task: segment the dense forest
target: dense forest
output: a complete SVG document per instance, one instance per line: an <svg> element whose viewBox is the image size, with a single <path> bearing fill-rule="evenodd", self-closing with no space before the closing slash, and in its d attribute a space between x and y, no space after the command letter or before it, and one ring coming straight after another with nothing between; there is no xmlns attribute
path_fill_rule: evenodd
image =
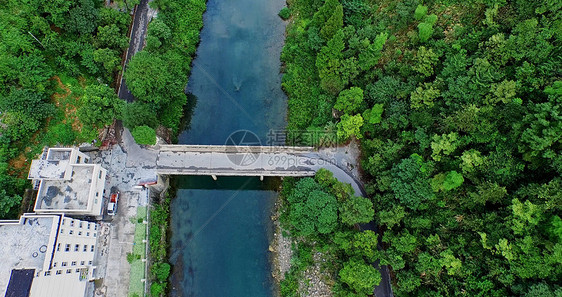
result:
<svg viewBox="0 0 562 297"><path fill-rule="evenodd" d="M131 130L138 143L153 144L155 137L141 137L149 133L154 134L154 129L161 125L171 129L172 135L176 135L180 130L180 124L187 101L185 90L189 75L191 60L195 53L199 40L199 32L203 25L202 15L206 8L206 0L155 0L150 3L151 6L158 9L158 17L149 24L148 29L145 48L140 52L133 56L124 75L127 85L137 101L127 104L123 111L123 124Z"/></svg>
<svg viewBox="0 0 562 297"><path fill-rule="evenodd" d="M0 108L1 116L0 139L0 218L16 218L24 189L30 185L26 179L28 162L42 150L43 146L59 144L68 145L77 142L89 142L98 137L98 129L110 124L120 111L121 102L113 90L116 75L121 69L121 55L128 46L128 31L131 18L129 11L135 5L134 1L116 1L106 8L101 0L34 0L28 1L0 0Z"/></svg>
<svg viewBox="0 0 562 297"><path fill-rule="evenodd" d="M390 267L394 292L398 296L562 296L562 157L561 153L562 121L562 2L555 0L538 1L526 0L428 0L291 0L279 16L290 20L282 56L284 67L283 87L289 97L289 128L295 135L305 130L335 132L343 144L351 138L359 139L362 147L361 162L367 189L374 206L375 218L380 227L383 249L371 257L354 255L365 260L379 259ZM332 274L337 281L333 291L340 296L366 296L343 271L349 258L338 248L326 253L338 257ZM327 234L318 229L314 241L301 237L295 263L301 264L299 254L314 254L310 249L323 252L342 241L337 232ZM283 284L284 295L292 295L296 289L290 277ZM298 230L298 222L288 221L290 230ZM290 217L293 202L287 197L287 211ZM295 188L287 181L284 187Z"/></svg>

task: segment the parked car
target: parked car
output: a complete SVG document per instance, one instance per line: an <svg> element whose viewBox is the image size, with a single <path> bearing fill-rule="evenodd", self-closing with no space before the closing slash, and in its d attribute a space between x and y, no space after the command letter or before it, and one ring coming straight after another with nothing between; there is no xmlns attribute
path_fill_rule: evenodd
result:
<svg viewBox="0 0 562 297"><path fill-rule="evenodd" d="M117 209L119 197L119 192L115 192L110 195L110 197L109 202L107 207L107 211L108 215L114 215L117 213Z"/></svg>

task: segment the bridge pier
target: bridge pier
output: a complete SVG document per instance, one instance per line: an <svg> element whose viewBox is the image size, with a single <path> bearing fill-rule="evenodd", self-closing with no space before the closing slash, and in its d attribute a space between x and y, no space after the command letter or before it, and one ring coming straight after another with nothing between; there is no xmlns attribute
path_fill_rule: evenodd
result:
<svg viewBox="0 0 562 297"><path fill-rule="evenodd" d="M211 175L211 176L215 182L217 180L217 176L215 175Z"/></svg>

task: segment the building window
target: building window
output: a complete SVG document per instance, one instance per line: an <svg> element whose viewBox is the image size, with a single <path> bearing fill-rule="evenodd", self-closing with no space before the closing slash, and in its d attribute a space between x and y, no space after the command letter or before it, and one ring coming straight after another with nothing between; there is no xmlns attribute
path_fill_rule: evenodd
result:
<svg viewBox="0 0 562 297"><path fill-rule="evenodd" d="M83 252L87 252L87 245L84 245L83 250Z"/></svg>
<svg viewBox="0 0 562 297"><path fill-rule="evenodd" d="M53 264L53 268L57 266L57 262L54 262Z"/></svg>
<svg viewBox="0 0 562 297"><path fill-rule="evenodd" d="M78 273L80 272L80 269L76 269L75 272Z"/></svg>
<svg viewBox="0 0 562 297"><path fill-rule="evenodd" d="M66 273L69 274L72 272L72 269L67 269Z"/></svg>
<svg viewBox="0 0 562 297"><path fill-rule="evenodd" d="M97 230L97 226L98 228L97 224L95 225L94 226L94 230Z"/></svg>
<svg viewBox="0 0 562 297"><path fill-rule="evenodd" d="M79 155L77 158L77 163L80 163L81 159L81 158Z"/></svg>
<svg viewBox="0 0 562 297"><path fill-rule="evenodd" d="M79 244L76 244L75 247L74 251L76 252L79 251Z"/></svg>
<svg viewBox="0 0 562 297"><path fill-rule="evenodd" d="M83 228L83 222L80 222L79 224L79 228Z"/></svg>
<svg viewBox="0 0 562 297"><path fill-rule="evenodd" d="M82 231L79 231L78 234L80 237L82 235Z"/></svg>
<svg viewBox="0 0 562 297"><path fill-rule="evenodd" d="M56 275L59 275L63 272L61 270L57 270L56 273Z"/></svg>
<svg viewBox="0 0 562 297"><path fill-rule="evenodd" d="M87 228L89 231L91 224L91 223L88 223Z"/></svg>
<svg viewBox="0 0 562 297"><path fill-rule="evenodd" d="M76 261L72 261L71 264L71 266L76 266L77 262Z"/></svg>
<svg viewBox="0 0 562 297"><path fill-rule="evenodd" d="M93 236L94 237L96 237L97 232L96 234L94 231Z"/></svg>
<svg viewBox="0 0 562 297"><path fill-rule="evenodd" d="M71 236L73 234L73 230L70 230L69 233Z"/></svg>
<svg viewBox="0 0 562 297"><path fill-rule="evenodd" d="M80 264L80 265L84 265L85 263L85 261L81 261Z"/></svg>
<svg viewBox="0 0 562 297"><path fill-rule="evenodd" d="M67 266L67 262L62 262L62 267L66 267Z"/></svg>
<svg viewBox="0 0 562 297"><path fill-rule="evenodd" d="M67 224L66 223L66 219L63 219L63 225Z"/></svg>
<svg viewBox="0 0 562 297"><path fill-rule="evenodd" d="M65 252L69 252L70 250L70 244L66 244L65 248Z"/></svg>
<svg viewBox="0 0 562 297"><path fill-rule="evenodd" d="M50 276L51 274L51 272L50 271L46 271L44 274L44 276Z"/></svg>
<svg viewBox="0 0 562 297"><path fill-rule="evenodd" d="M99 197L99 192L96 192L96 195L94 196Z"/></svg>
<svg viewBox="0 0 562 297"><path fill-rule="evenodd" d="M99 179L103 178L102 177L102 172L100 169L99 175Z"/></svg>
<svg viewBox="0 0 562 297"><path fill-rule="evenodd" d="M73 227L74 225L74 220L71 220L70 222L70 226Z"/></svg>
<svg viewBox="0 0 562 297"><path fill-rule="evenodd" d="M60 251L60 243L58 243L57 246L57 251Z"/></svg>
<svg viewBox="0 0 562 297"><path fill-rule="evenodd" d="M90 232L87 232L86 235L87 236L89 237L90 236Z"/></svg>
<svg viewBox="0 0 562 297"><path fill-rule="evenodd" d="M91 260L87 263L90 265L92 265L93 262Z"/></svg>
<svg viewBox="0 0 562 297"><path fill-rule="evenodd" d="M61 229L60 232L62 235L64 233L64 229Z"/></svg>
<svg viewBox="0 0 562 297"><path fill-rule="evenodd" d="M93 244L91 247L91 252L94 252L95 247Z"/></svg>

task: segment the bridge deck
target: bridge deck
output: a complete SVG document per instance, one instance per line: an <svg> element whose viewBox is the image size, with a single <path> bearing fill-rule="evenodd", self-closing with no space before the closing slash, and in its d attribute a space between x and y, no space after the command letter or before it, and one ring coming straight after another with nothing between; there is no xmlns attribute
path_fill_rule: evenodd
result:
<svg viewBox="0 0 562 297"><path fill-rule="evenodd" d="M158 174L175 175L206 175L229 176L313 176L317 169L314 164L310 162L310 158L304 155L313 153L313 149L306 147L256 147L248 146L244 147L236 146L197 146L175 145L160 146L157 162L157 170Z"/></svg>

